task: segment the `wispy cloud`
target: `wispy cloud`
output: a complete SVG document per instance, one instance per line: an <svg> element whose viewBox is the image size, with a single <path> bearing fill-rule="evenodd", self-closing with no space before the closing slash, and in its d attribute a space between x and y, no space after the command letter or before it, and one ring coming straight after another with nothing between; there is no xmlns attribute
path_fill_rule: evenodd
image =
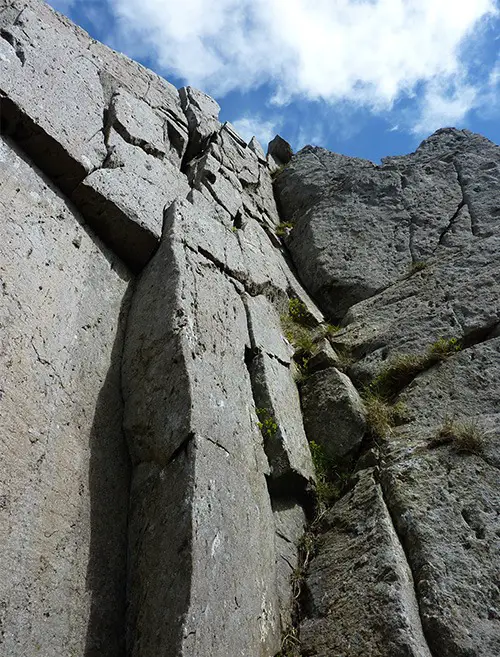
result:
<svg viewBox="0 0 500 657"><path fill-rule="evenodd" d="M248 141L254 136L256 137L266 151L268 143L277 134L282 124L282 119L265 119L258 115L245 114L245 115L233 121L233 125L241 136Z"/></svg>

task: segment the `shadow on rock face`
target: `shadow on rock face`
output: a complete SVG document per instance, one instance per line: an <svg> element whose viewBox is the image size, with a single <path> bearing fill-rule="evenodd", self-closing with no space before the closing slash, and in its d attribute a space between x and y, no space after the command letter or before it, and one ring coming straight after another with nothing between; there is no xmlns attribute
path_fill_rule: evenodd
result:
<svg viewBox="0 0 500 657"><path fill-rule="evenodd" d="M86 583L91 599L84 657L122 657L125 652L125 625L127 562L127 525L131 467L127 447L122 429L123 403L121 392L121 361L126 321L133 283L131 282L123 299L108 372L99 395L90 436L89 488L90 494L90 519L91 533Z"/></svg>

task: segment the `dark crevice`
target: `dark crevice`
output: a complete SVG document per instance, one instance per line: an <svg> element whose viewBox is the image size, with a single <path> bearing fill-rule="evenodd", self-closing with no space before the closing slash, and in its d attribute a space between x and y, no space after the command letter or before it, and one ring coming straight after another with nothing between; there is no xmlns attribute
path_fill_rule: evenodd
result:
<svg viewBox="0 0 500 657"><path fill-rule="evenodd" d="M228 268L225 264L221 262L205 249L199 246L195 249L185 242L184 246L194 252L199 254L218 268L224 274L241 284L249 295L253 297L262 295L271 300L280 296L280 290L274 287L270 281L262 284L256 284L251 281L245 276Z"/></svg>
<svg viewBox="0 0 500 657"><path fill-rule="evenodd" d="M1 134L11 138L33 163L45 173L49 178L66 196L70 197L75 188L85 179L87 172L83 166L74 160L71 156L54 138L49 135L29 117L11 100L3 95L0 89L0 114L1 118L0 127Z"/></svg>
<svg viewBox="0 0 500 657"><path fill-rule="evenodd" d="M159 243L158 237L151 231L135 222L113 202L108 199L92 187L83 182L74 192L71 198L87 222L111 249L124 260L134 273L138 273L144 268L156 251Z"/></svg>
<svg viewBox="0 0 500 657"><path fill-rule="evenodd" d="M192 161L201 157L206 153L211 143L217 139L219 130L215 131L210 135L204 138L197 134L198 126L198 122L195 114L190 108L191 105L195 106L200 112L203 112L196 100L188 97L185 87L178 90L182 110L187 120L188 138L188 142L181 165L181 172L187 174L189 165Z"/></svg>
<svg viewBox="0 0 500 657"><path fill-rule="evenodd" d="M281 499L289 501L293 500L303 508L307 518L311 520L314 516L316 506L314 488L311 482L295 471L290 471L279 477L274 477L271 475L266 475L266 480L270 498L275 501Z"/></svg>
<svg viewBox="0 0 500 657"><path fill-rule="evenodd" d="M112 126L117 133L128 143L131 145L139 148L149 155L161 160L165 160L165 153L156 149L146 141L132 136L124 126L117 119L114 115Z"/></svg>
<svg viewBox="0 0 500 657"><path fill-rule="evenodd" d="M437 244L434 250L435 251L437 250L438 246L443 244L444 239L458 219L462 209L467 205L464 199L462 199L459 204L457 209L454 214L449 221L446 227L441 231L439 239Z"/></svg>
<svg viewBox="0 0 500 657"><path fill-rule="evenodd" d="M500 324L500 319L495 319L489 324L477 328L465 333L461 341L463 350L470 348L498 337L498 331Z"/></svg>
<svg viewBox="0 0 500 657"><path fill-rule="evenodd" d="M313 513L314 505L314 495L311 483L298 473L290 469L280 476L266 475L267 486L271 501L279 499L293 500L302 506L308 516ZM256 409L260 408L269 413L269 417L274 418L274 408L268 392L265 388L257 379L256 370L257 360L261 352L255 347L247 347L245 349L245 362L251 385L254 404ZM283 448L276 444L281 439L279 427L275 436L263 435L264 450L272 473L274 461L283 459ZM252 324L249 310L243 296L242 301L246 313L248 334L254 343Z"/></svg>
<svg viewBox="0 0 500 657"><path fill-rule="evenodd" d="M84 183L88 174L83 165L76 161L54 138L49 135L30 118L12 101L4 96L0 96L1 133L13 140L31 162L36 165L65 196L75 204L77 210L88 225L105 244L135 273L139 272L147 263L157 248L158 238L150 231L131 220L118 206ZM105 141L109 122L108 115L105 111L103 130ZM113 153L109 149L103 165Z"/></svg>
<svg viewBox="0 0 500 657"><path fill-rule="evenodd" d="M217 138L218 132L215 132L204 140L200 140L198 147L194 148L190 148L192 141L192 132L188 122L189 139L187 147L182 160L180 169L183 174L188 175L190 166L193 161L202 158L206 153L211 145Z"/></svg>
<svg viewBox="0 0 500 657"><path fill-rule="evenodd" d="M458 182L460 186L462 192L463 204L467 206L471 220L471 227L472 235L476 237L480 235L479 225L478 222L477 217L473 208L469 197L466 191L466 187L463 178L460 167L454 158L453 163L457 176Z"/></svg>
<svg viewBox="0 0 500 657"><path fill-rule="evenodd" d="M189 432L176 449L173 451L168 460L165 464L159 462L159 465L163 467L169 465L179 458L179 456L187 452L188 448L190 444L195 438L195 432Z"/></svg>
<svg viewBox="0 0 500 657"><path fill-rule="evenodd" d="M233 219L233 228L237 230L242 228L243 218L241 210L238 210L236 214Z"/></svg>
<svg viewBox="0 0 500 657"><path fill-rule="evenodd" d="M230 456L230 452L220 443L217 441L207 437L205 437L206 440L222 450L228 455Z"/></svg>
<svg viewBox="0 0 500 657"><path fill-rule="evenodd" d="M167 119L165 123L164 130L168 141L173 147L177 154L179 158L181 158L184 150L185 138L183 134L180 129L176 126L174 121Z"/></svg>

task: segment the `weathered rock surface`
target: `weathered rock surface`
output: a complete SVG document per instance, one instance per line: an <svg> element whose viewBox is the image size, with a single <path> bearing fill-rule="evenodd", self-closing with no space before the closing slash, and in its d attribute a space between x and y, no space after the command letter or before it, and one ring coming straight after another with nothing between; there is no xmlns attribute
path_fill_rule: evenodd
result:
<svg viewBox="0 0 500 657"><path fill-rule="evenodd" d="M2 131L10 134L29 156L66 193L73 196L86 220L106 243L137 271L144 266L156 248L160 234L164 206L189 191L185 178L179 169L188 141L188 124L176 89L150 71L94 41L82 30L38 0L20 0L8 4L0 14L0 111L2 118Z"/></svg>
<svg viewBox="0 0 500 657"><path fill-rule="evenodd" d="M55 189L8 141L0 140L0 214L3 220L0 253L1 302L0 309L0 444L0 565L1 653L7 655L107 655L115 657L123 656L129 460L122 430L122 401L120 391L120 367L128 274L117 258L84 226L81 217Z"/></svg>
<svg viewBox="0 0 500 657"><path fill-rule="evenodd" d="M494 234L498 226L494 191L500 180L498 148L486 139L466 131L446 130L437 133L424 142L413 155L385 159L380 167L366 161L335 154L318 147L307 147L297 154L277 179L276 188L283 216L295 226L287 242L304 282L327 314L340 320L352 305L376 294L404 277L415 263L443 257L456 247L473 244L478 238Z"/></svg>
<svg viewBox="0 0 500 657"><path fill-rule="evenodd" d="M423 635L412 575L396 532L381 489L371 470L361 472L354 489L335 505L325 518L324 532L319 539L318 554L313 560L306 582L307 604L306 617L301 624L301 637L304 654L325 657L340 654L350 657L365 655L389 657L413 656L430 657L431 653Z"/></svg>
<svg viewBox="0 0 500 657"><path fill-rule="evenodd" d="M446 129L428 138L413 155L385 159L381 166L309 148L296 155L276 180L279 203L296 226L287 240L300 275L329 317L343 318L343 330L330 337L333 344L350 357L349 373L360 387L392 376L391 404L399 401L406 407L404 424L377 438L378 448L360 459L357 470L376 464L383 497L402 547L399 551L412 573L423 632L431 654L448 656L497 655L500 644L497 574L500 555L497 520L499 477L500 418L498 372L500 361L498 334L500 315L498 208L495 192L500 180L500 149L483 138L465 131ZM370 652L370 638L361 639L367 621L360 619L342 636L336 634L339 624L326 621L331 598L345 610L342 594L321 578L332 562L330 550L348 546L334 538L357 507L354 498L360 482L333 507L334 527L328 522L307 582L312 604L310 618L303 623L302 640L311 654L353 650L353 655ZM327 369L304 383L303 402L306 431L311 416L318 436L322 426L334 426L330 406L319 411L319 390L307 390ZM380 588L370 584L356 599L361 608L370 608L372 594ZM446 353L439 359L426 358L439 340ZM380 654L416 654L390 644ZM323 637L329 627L335 627L331 640ZM404 363L422 362L414 371ZM448 342L452 337L459 342L459 350ZM399 367L399 378L389 373ZM367 579L360 573L355 582Z"/></svg>
<svg viewBox="0 0 500 657"><path fill-rule="evenodd" d="M366 427L365 410L358 392L348 377L332 366L313 374L306 378L301 388L301 395L305 430L310 441L314 441L323 448L325 454L337 464L342 465L347 462L355 456L364 438Z"/></svg>
<svg viewBox="0 0 500 657"><path fill-rule="evenodd" d="M191 86L181 90L97 42L39 0L0 0L0 129L0 211L2 215L0 337L0 538L0 652L10 656L139 657L275 657L285 636L295 644L299 633L304 654L323 656L497 657L500 652L499 536L500 358L499 220L500 156L498 147L478 135L451 129L437 131L411 155L386 158L380 166L307 146L296 156L280 136L271 142L268 157L254 138L247 145L230 123L219 124L217 103ZM311 353L299 395L292 375L299 370L279 317L290 314L289 298L302 300L313 325L342 320L343 330L310 328ZM314 471L305 432L341 467L329 483L320 470L318 491L333 484L338 498L332 509L313 518ZM373 400L385 376L394 386L374 410L390 419L375 426ZM278 237L282 221L295 224L288 237ZM440 337L440 358L427 357ZM299 592L300 576L307 565L305 587ZM391 414L399 401L398 427Z"/></svg>

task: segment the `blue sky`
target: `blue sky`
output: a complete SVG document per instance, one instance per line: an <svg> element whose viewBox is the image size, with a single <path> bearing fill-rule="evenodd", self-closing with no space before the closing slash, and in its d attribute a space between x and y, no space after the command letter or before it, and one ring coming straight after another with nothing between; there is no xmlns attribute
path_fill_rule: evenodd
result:
<svg viewBox="0 0 500 657"><path fill-rule="evenodd" d="M410 152L427 136L440 127L453 125L479 132L500 144L500 0L49 0L49 4L66 14L94 37L150 67L178 87L190 83L215 97L221 106L221 120L231 120L245 139L255 134L264 145L278 132L297 149L310 142L342 153L378 161L384 156Z"/></svg>

